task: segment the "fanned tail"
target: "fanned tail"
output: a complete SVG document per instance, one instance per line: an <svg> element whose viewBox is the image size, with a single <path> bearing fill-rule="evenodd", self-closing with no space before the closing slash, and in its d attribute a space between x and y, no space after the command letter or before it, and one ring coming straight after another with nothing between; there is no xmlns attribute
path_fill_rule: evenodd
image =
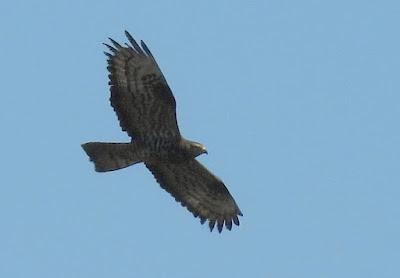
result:
<svg viewBox="0 0 400 278"><path fill-rule="evenodd" d="M140 162L142 162L135 149L135 145L130 143L112 143L94 142L90 142L81 145L84 150L89 157L91 161L95 163L95 170L98 172L103 172L112 171L124 168Z"/></svg>

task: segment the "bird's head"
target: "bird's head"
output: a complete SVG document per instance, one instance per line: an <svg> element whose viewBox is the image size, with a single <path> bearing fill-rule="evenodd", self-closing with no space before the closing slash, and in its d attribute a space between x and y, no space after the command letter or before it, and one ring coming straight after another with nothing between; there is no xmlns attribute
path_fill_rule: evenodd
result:
<svg viewBox="0 0 400 278"><path fill-rule="evenodd" d="M196 157L204 153L207 154L208 154L206 147L202 144L197 142L187 140L187 146L186 144L189 153L190 153L191 156Z"/></svg>

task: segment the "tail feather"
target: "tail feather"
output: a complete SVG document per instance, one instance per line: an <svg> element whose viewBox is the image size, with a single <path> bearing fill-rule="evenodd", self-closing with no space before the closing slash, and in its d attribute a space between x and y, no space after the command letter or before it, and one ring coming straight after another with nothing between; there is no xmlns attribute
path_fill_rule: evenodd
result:
<svg viewBox="0 0 400 278"><path fill-rule="evenodd" d="M116 170L130 166L137 163L142 162L135 150L135 145L128 143L110 143L94 142L90 142L81 145L84 150L89 157L91 161L95 163L95 170L98 172L104 172Z"/></svg>

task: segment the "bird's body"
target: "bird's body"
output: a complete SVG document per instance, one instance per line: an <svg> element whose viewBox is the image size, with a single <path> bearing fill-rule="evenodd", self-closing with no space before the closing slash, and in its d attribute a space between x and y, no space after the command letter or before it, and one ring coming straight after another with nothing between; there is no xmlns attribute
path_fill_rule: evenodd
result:
<svg viewBox="0 0 400 278"><path fill-rule="evenodd" d="M193 213L195 217L200 217L202 223L208 220L211 231L216 223L220 233L224 225L230 230L232 226L232 222L239 226L238 215L243 215L232 197L221 180L215 176L195 159L199 154L208 153L202 144L183 138L180 133L176 118L176 101L162 73L147 46L141 41L141 48L128 32L125 33L131 44L123 47L112 39L113 46L107 45L111 53L105 53L108 57L109 82L111 94L110 101L118 117L121 127L133 139L128 143L111 143L91 142L81 145L95 165L96 172L105 172L119 169L143 162L153 174L160 185Z"/></svg>

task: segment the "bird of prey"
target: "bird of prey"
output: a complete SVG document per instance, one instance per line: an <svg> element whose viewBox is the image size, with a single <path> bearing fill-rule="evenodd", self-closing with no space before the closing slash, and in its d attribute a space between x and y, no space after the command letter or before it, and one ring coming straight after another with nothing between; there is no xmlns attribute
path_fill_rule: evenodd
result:
<svg viewBox="0 0 400 278"><path fill-rule="evenodd" d="M104 52L108 59L109 82L111 94L110 99L111 105L116 113L121 127L131 138L131 142L121 143L87 142L81 146L94 164L96 172L107 172L127 167L137 163L144 163L154 176L158 183L178 201L197 217L203 225L207 220L211 232L216 224L218 231L222 231L224 225L230 231L233 223L239 225L238 216L242 214L235 201L222 181L201 164L195 157L207 152L205 146L200 143L185 139L180 133L176 117L176 102L172 92L167 82L149 49L142 40L140 46L127 31L124 32L130 44L121 45L109 37L111 44L104 44L110 52Z"/></svg>

